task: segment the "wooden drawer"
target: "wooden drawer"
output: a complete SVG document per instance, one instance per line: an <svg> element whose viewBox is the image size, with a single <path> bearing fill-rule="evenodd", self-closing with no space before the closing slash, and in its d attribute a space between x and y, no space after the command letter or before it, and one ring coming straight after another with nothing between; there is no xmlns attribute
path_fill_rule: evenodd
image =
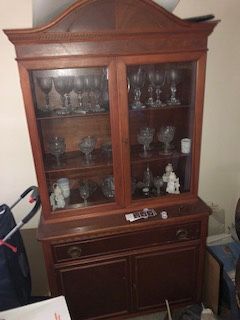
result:
<svg viewBox="0 0 240 320"><path fill-rule="evenodd" d="M139 231L116 236L113 236L90 240L70 242L58 245L53 245L53 254L55 262L60 262L78 259L82 259L87 257L113 253L114 252L134 249L177 242L188 241L198 239L200 238L200 222L194 222L196 223L183 224L161 228L156 228L149 230Z"/></svg>

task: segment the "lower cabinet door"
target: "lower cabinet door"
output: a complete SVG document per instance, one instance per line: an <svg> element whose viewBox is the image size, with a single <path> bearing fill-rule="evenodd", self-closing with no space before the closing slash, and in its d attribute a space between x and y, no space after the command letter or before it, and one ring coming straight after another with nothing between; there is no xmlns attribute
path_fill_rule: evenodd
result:
<svg viewBox="0 0 240 320"><path fill-rule="evenodd" d="M135 302L135 309L139 311L156 307L163 306L166 298L170 303L182 303L193 302L197 296L197 282L198 272L199 248L197 246L181 248L165 251L156 251L135 256L134 258L133 271L133 283Z"/></svg>
<svg viewBox="0 0 240 320"><path fill-rule="evenodd" d="M57 271L60 290L66 299L72 320L89 319L93 319L96 317L105 315L109 317L112 315L124 314L128 312L129 296L129 277L128 273L129 267L127 258L121 258L115 260L92 263L70 267L63 268Z"/></svg>

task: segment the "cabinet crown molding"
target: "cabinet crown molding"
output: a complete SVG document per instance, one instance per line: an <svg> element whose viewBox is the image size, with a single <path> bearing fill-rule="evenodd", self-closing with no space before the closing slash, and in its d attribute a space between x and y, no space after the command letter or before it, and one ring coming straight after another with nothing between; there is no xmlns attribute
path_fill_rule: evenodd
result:
<svg viewBox="0 0 240 320"><path fill-rule="evenodd" d="M191 23L183 20L172 14L151 0L80 0L72 5L56 18L50 22L42 26L34 28L3 30L13 44L38 43L79 41L96 40L96 39L103 40L114 38L129 38L147 35L161 34L165 35L171 33L175 34L188 33L202 33L206 36L210 34L218 21L203 23Z"/></svg>

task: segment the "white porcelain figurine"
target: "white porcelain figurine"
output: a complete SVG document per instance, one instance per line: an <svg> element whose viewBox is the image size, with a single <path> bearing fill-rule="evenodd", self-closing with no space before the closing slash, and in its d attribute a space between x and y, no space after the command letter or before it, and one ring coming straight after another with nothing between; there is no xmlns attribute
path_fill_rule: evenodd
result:
<svg viewBox="0 0 240 320"><path fill-rule="evenodd" d="M169 180L167 184L166 192L167 192L171 194L178 194L180 193L179 189L180 187L179 178L177 178L175 173L173 172L171 172L169 176Z"/></svg>
<svg viewBox="0 0 240 320"><path fill-rule="evenodd" d="M162 177L163 178L163 182L164 182L168 183L169 179L170 173L173 172L173 167L171 163L167 163L169 164L165 167L165 172Z"/></svg>
<svg viewBox="0 0 240 320"><path fill-rule="evenodd" d="M53 186L53 192L50 197L50 202L54 211L57 208L64 208L65 206L65 202L64 197L62 191L57 183L54 183Z"/></svg>

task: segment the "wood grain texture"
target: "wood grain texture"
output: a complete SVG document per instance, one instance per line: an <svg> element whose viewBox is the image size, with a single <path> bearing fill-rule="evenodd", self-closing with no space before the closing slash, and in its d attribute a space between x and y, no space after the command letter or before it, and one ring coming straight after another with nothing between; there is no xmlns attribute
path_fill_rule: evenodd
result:
<svg viewBox="0 0 240 320"><path fill-rule="evenodd" d="M38 239L42 241L50 289L53 296L65 295L73 320L104 318L121 318L162 309L166 298L173 307L201 301L209 208L198 196L198 188L207 46L208 37L218 22L191 23L179 19L150 0L79 0L54 20L43 26L31 29L3 30L15 47L29 131L42 205L41 219L38 230ZM54 84L49 95L51 112L44 114L42 107L47 97L38 85L37 77L84 76L92 74L105 74L108 84L106 109L99 113L57 115L55 111L62 105L61 97ZM132 73L149 67L181 70L181 81L177 85L177 96L181 101L181 106L169 106L158 110L151 107L140 111L130 110L134 95L128 91L128 80ZM136 176L139 182L148 163L155 177L163 174L168 163L172 163L181 183L181 194L162 194L158 196L144 197L141 190L132 195L132 178ZM135 137L142 126L151 126L157 130L168 123L177 127L173 145L174 152L164 156L160 151L161 145L155 135L153 145L152 158L145 159L140 156L140 145ZM66 177L70 179L71 195L68 205L64 209L53 210L49 201L53 183L60 177ZM56 160L50 153L48 142L51 136L65 136L66 150L60 166L56 167ZM79 150L79 141L86 135L98 136L93 156L94 161L86 164ZM89 200L89 206L83 206L79 191L79 185L85 179L93 180L97 185L96 192ZM158 215L153 218L130 223L125 219L125 214L147 208L156 208ZM103 179L110 174L114 176L115 198L105 199L101 187ZM181 154L180 143L182 137L191 137L192 147L190 154ZM105 141L112 143L112 155L110 159L103 158L101 147ZM170 94L170 85L166 82L162 89L162 99L168 101ZM76 91L70 90L69 99L75 108L78 102ZM142 89L141 98L144 103L148 97L148 82ZM84 88L86 97L94 93L94 88ZM165 209L169 219L163 220L159 214Z"/></svg>

